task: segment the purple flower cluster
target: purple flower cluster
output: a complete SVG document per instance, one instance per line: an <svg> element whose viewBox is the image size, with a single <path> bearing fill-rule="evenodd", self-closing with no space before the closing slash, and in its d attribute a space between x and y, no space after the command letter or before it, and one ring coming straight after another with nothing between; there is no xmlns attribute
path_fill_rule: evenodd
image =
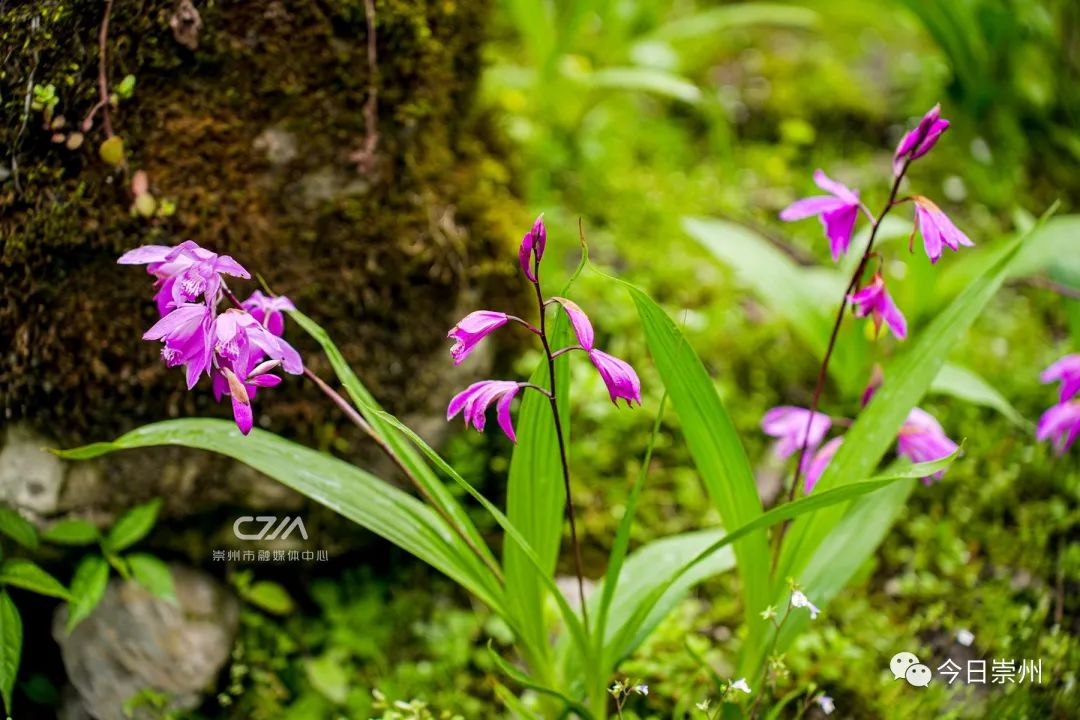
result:
<svg viewBox="0 0 1080 720"><path fill-rule="evenodd" d="M819 217L829 242L834 262L848 252L860 210L874 227L881 219L875 219L860 200L859 193L831 179L820 169L814 173L814 183L830 194L809 197L797 201L779 213L783 221L795 221L814 216ZM926 197L915 195L894 200L891 207L910 200L916 209L911 243L917 233L921 234L925 251L932 263L937 263L945 246L955 251L962 246L973 246L972 241L956 227L938 206ZM883 321L899 340L906 339L906 321L886 290L883 277L878 271L867 286L849 296L858 317L871 316L879 332ZM949 121L940 117L940 105L935 105L922 119L915 128L905 134L894 153L893 168L897 185L906 172L910 163L928 153L949 126Z"/></svg>
<svg viewBox="0 0 1080 720"><path fill-rule="evenodd" d="M1050 441L1060 455L1067 452L1080 433L1080 365L1080 354L1071 354L1063 357L1048 367L1039 377L1043 383L1060 382L1059 401L1041 416L1037 429L1037 440L1042 441Z"/></svg>
<svg viewBox="0 0 1080 720"><path fill-rule="evenodd" d="M271 372L280 366L287 374L303 373L303 363L297 351L280 337L284 328L282 311L295 309L286 297L267 297L257 290L238 307L219 312L218 306L227 292L221 275L248 279L251 275L231 257L214 253L189 240L175 247L148 245L129 251L119 258L118 264L135 265L145 264L149 273L155 277L155 299L161 319L144 334L143 339L162 341L162 358L168 367L184 366L188 389L192 389L204 373L210 377L215 398L230 397L235 420L242 433L247 434L253 425L251 402L259 388L275 387L282 379Z"/></svg>
<svg viewBox="0 0 1080 720"><path fill-rule="evenodd" d="M541 302L541 313L551 304L559 305L566 314L577 338L577 344L553 351L548 346L546 332L521 319L498 311L481 310L468 314L447 335L455 341L450 351L455 366L464 361L487 335L510 322L519 324L541 337L549 357L572 351L585 352L605 384L613 404L622 398L630 407L634 402L641 403L641 388L638 376L629 364L596 348L592 323L584 311L573 301L560 297L542 299L539 280L540 262L546 248L547 231L541 215L523 237L519 250L519 260L523 274L534 287ZM513 442L517 442L510 412L511 403L521 388L532 388L547 392L528 383L499 380L485 380L473 384L452 398L447 411L447 420L463 413L466 425L482 431L485 426L485 413L491 405L497 404L497 419L502 430Z"/></svg>
<svg viewBox="0 0 1080 720"><path fill-rule="evenodd" d="M843 436L836 436L821 445L832 425L832 420L825 414L798 407L781 406L769 410L762 419L762 429L767 435L777 438L775 450L777 457L784 459L797 452L805 440L806 450L800 461L804 480L804 492L809 494L843 442ZM927 412L919 408L912 408L898 434L897 441L897 455L909 458L912 463L930 462L947 457L956 451L958 445L948 438L939 422ZM876 365L873 378L861 398L864 407L882 382L882 373ZM933 475L933 479L940 479L945 471L939 471ZM929 484L932 478L924 478L924 482Z"/></svg>

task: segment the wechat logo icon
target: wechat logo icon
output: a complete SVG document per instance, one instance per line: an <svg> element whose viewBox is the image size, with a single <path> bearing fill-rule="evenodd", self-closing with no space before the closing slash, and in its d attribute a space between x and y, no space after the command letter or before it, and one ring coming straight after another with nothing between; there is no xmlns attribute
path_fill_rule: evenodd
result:
<svg viewBox="0 0 1080 720"><path fill-rule="evenodd" d="M890 661L890 668L895 680L904 679L911 685L917 687L926 687L932 679L932 672L928 666L920 662L917 656L909 652L901 652L894 655Z"/></svg>

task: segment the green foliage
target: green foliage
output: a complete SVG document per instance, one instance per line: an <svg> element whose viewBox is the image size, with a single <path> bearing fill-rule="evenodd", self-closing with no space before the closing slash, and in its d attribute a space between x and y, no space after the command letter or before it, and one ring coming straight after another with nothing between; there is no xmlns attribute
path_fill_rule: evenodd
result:
<svg viewBox="0 0 1080 720"><path fill-rule="evenodd" d="M108 584L109 566L107 562L102 556L92 554L84 557L76 568L71 584L71 594L73 598L68 610L67 630L68 634L83 620L90 615L100 602L103 597Z"/></svg>

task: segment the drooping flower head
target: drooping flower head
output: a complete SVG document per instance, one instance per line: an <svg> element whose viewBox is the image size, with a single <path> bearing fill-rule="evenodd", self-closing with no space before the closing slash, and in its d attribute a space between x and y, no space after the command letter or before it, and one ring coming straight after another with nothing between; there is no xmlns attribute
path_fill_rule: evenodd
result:
<svg viewBox="0 0 1080 720"><path fill-rule="evenodd" d="M467 429L470 425L479 431L483 431L485 424L485 413L492 404L497 402L497 420L502 430L512 442L517 442L510 412L510 406L520 387L519 383L512 381L485 380L473 384L452 398L447 411L447 421L462 412Z"/></svg>
<svg viewBox="0 0 1080 720"><path fill-rule="evenodd" d="M833 260L837 261L848 250L860 206L859 194L838 182L832 180L819 168L814 175L815 183L831 195L809 197L797 201L783 210L780 214L781 221L794 221L813 216L818 216L824 228L826 237L830 240L830 249Z"/></svg>
<svg viewBox="0 0 1080 720"><path fill-rule="evenodd" d="M454 339L455 343L450 350L455 366L461 364L484 337L508 322L509 316L505 313L489 311L474 311L464 318L448 333L448 337Z"/></svg>
<svg viewBox="0 0 1080 720"><path fill-rule="evenodd" d="M217 294L221 286L220 274L247 279L251 274L230 256L217 254L203 248L193 241L189 240L174 247L154 245L142 246L126 253L117 260L118 264L147 264L149 273L157 277L158 292L155 296L160 315L181 304L195 302L202 296L208 305L215 305L218 300Z"/></svg>
<svg viewBox="0 0 1080 720"><path fill-rule="evenodd" d="M812 491L820 477L826 469L843 442L843 437L839 436L831 439L827 442L817 451L806 465L804 481L804 493L808 494Z"/></svg>
<svg viewBox="0 0 1080 720"><path fill-rule="evenodd" d="M912 161L926 154L936 143L940 137L950 125L949 121L940 117L941 109L940 104L935 104L924 116L915 128L905 134L898 145L894 154L893 163L894 174L899 176L903 170L905 163Z"/></svg>
<svg viewBox="0 0 1080 720"><path fill-rule="evenodd" d="M897 439L898 455L908 457L912 463L932 462L949 456L957 450L958 445L947 437L940 423L927 412L919 408L913 407L901 428ZM933 474L933 479L941 479L945 471L941 470ZM923 478L924 483L929 484L932 478Z"/></svg>
<svg viewBox="0 0 1080 720"><path fill-rule="evenodd" d="M619 398L625 400L629 408L635 403L641 405L641 386L639 378L633 368L625 361L594 348L587 355L601 376L607 388L611 401L617 406Z"/></svg>
<svg viewBox="0 0 1080 720"><path fill-rule="evenodd" d="M821 443L832 424L829 416L815 411L812 416L810 410L792 406L779 406L771 409L764 415L761 424L762 429L767 435L777 438L776 454L780 459L784 459L798 452L806 437L806 451L808 455ZM807 434L808 421L810 426Z"/></svg>
<svg viewBox="0 0 1080 720"><path fill-rule="evenodd" d="M915 234L921 232L925 251L932 263L936 263L942 254L944 245L956 252L961 246L973 247L974 243L961 231L957 228L942 210L933 201L923 196L915 195L911 197L915 205L915 221L909 243L913 245Z"/></svg>
<svg viewBox="0 0 1080 720"><path fill-rule="evenodd" d="M537 279L534 269L534 262L539 263L546 247L547 235L542 213L534 222L533 226L523 237L519 250L519 261L523 272L531 282L536 283Z"/></svg>
<svg viewBox="0 0 1080 720"><path fill-rule="evenodd" d="M730 683L728 687L732 690L738 690L747 694L751 694L752 691L745 678L740 678Z"/></svg>
<svg viewBox="0 0 1080 720"><path fill-rule="evenodd" d="M853 303L855 316L860 317L872 316L876 332L880 333L882 323L886 324L896 338L903 341L906 337L907 331L906 320L887 291L882 275L878 271L868 285L848 297L849 301Z"/></svg>
<svg viewBox="0 0 1080 720"><path fill-rule="evenodd" d="M796 588L792 592L790 602L791 606L795 608L807 608L810 614L811 619L816 619L821 610L812 603L802 591Z"/></svg>
<svg viewBox="0 0 1080 720"><path fill-rule="evenodd" d="M1061 381L1059 400L1064 402L1074 397L1080 390L1080 353L1064 356L1049 366L1040 376L1041 382L1046 383Z"/></svg>
<svg viewBox="0 0 1080 720"><path fill-rule="evenodd" d="M247 299L242 302L242 306L260 323L266 327L271 333L279 337L283 334L284 328L283 312L296 309L293 303L285 296L266 296L260 290L255 290Z"/></svg>
<svg viewBox="0 0 1080 720"><path fill-rule="evenodd" d="M1073 399L1055 404L1041 416L1037 429L1037 440L1042 441L1050 441L1059 455L1063 455L1072 445L1080 434L1080 399Z"/></svg>

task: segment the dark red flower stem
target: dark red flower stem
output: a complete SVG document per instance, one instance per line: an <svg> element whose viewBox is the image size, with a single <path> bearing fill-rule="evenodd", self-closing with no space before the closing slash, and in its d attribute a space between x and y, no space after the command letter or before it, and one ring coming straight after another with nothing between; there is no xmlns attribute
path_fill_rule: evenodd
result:
<svg viewBox="0 0 1080 720"><path fill-rule="evenodd" d="M556 354L552 352L546 330L546 303L543 296L540 283L540 264L539 257L534 251L533 258L533 274L535 278L533 284L538 304L539 318L539 335L547 361L551 388L549 399L560 455L566 499L565 508L570 527L578 589L579 600L585 633L589 634L589 625L584 586L584 576L581 549L577 533L575 513L571 487L567 450L558 407L556 385L555 362Z"/></svg>
<svg viewBox="0 0 1080 720"><path fill-rule="evenodd" d="M844 292L832 329L826 351L818 373L807 422L796 458L795 474L788 496L788 502L794 501L802 475L803 460L807 450L813 418L819 407L830 362L849 300L849 296L856 290L870 260L874 255L873 249L881 223L897 202L899 188L910 164L908 157L893 182L887 202L876 218L871 217L871 233L861 258ZM782 524L773 547L772 568L775 569L784 537L791 522L789 519Z"/></svg>
<svg viewBox="0 0 1080 720"><path fill-rule="evenodd" d="M305 365L303 372L345 415L348 419L365 433L386 454L428 503L493 573L500 583L505 582L500 568L489 556L480 550L472 539L446 512L387 442L366 420L350 402ZM222 294L238 309L248 312L227 286L222 282Z"/></svg>

